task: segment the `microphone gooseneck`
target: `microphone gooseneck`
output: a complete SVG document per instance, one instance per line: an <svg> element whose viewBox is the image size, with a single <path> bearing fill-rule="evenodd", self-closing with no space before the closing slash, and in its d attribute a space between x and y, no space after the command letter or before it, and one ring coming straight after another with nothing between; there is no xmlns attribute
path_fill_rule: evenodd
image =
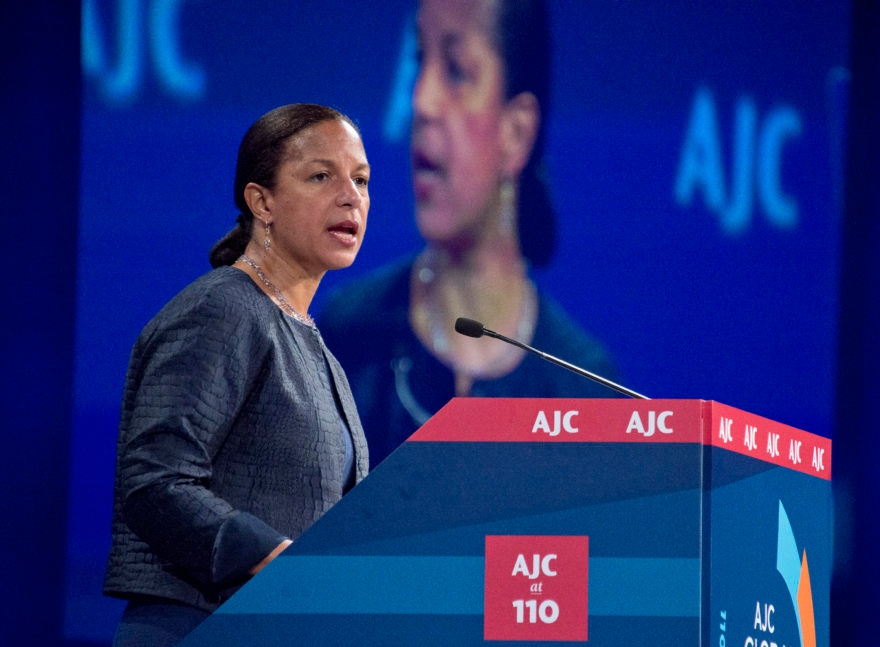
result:
<svg viewBox="0 0 880 647"><path fill-rule="evenodd" d="M481 322L466 318L458 318L455 323L456 332L469 337L477 338L487 336L495 338L537 355L545 360L567 369L581 376L592 380L621 394L637 399L651 399L648 397L596 374L562 360L514 339L505 336L485 328Z"/></svg>

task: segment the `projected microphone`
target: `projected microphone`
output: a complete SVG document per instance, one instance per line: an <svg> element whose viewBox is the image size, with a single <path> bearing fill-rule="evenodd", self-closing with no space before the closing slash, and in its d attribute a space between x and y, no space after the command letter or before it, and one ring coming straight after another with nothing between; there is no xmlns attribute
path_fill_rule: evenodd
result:
<svg viewBox="0 0 880 647"><path fill-rule="evenodd" d="M592 380L604 386L627 396L638 399L651 399L646 396L629 389L603 377L562 360L514 339L502 335L486 328L480 322L466 318L458 318L455 323L456 332L469 337L478 338L484 335L495 338L535 354L543 359L569 370L581 376Z"/></svg>

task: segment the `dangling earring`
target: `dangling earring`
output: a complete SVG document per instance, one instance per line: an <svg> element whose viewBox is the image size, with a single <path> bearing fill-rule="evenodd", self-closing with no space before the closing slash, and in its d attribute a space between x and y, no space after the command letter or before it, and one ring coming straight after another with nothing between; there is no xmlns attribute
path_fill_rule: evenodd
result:
<svg viewBox="0 0 880 647"><path fill-rule="evenodd" d="M270 229L271 223L267 222L265 226L264 248L266 252L269 252L271 244L270 237Z"/></svg>
<svg viewBox="0 0 880 647"><path fill-rule="evenodd" d="M513 181L510 179L503 180L499 189L500 215L500 226L503 233L509 234L514 232L516 223L515 189Z"/></svg>

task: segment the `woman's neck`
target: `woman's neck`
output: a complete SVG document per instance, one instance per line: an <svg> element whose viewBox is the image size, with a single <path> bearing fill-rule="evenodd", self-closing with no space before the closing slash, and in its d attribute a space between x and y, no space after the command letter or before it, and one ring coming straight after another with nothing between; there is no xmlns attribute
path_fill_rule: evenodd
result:
<svg viewBox="0 0 880 647"><path fill-rule="evenodd" d="M451 250L429 245L416 259L411 286L410 324L425 347L456 374L456 392L460 395L467 395L474 380L496 378L511 372L522 361L523 351L511 346L467 338L454 332L454 322L460 316L478 320L500 333L528 343L532 338L537 317L537 300L534 287L528 279L525 262L516 248L502 244L461 254Z"/></svg>
<svg viewBox="0 0 880 647"><path fill-rule="evenodd" d="M253 263L236 262L235 266L244 271L256 282L258 286L285 311L285 301L298 313L307 318L310 305L321 279L306 276L294 265L286 261L272 250L267 252L262 246L251 241L244 253ZM281 298L275 293L276 289L281 294Z"/></svg>
<svg viewBox="0 0 880 647"><path fill-rule="evenodd" d="M518 252L502 246L459 254L434 246L429 246L420 254L416 266L427 271L425 277L431 279L424 282L424 288L448 308L464 309L474 318L481 317L488 321L503 318L505 314L517 309L523 284L527 281L526 264Z"/></svg>

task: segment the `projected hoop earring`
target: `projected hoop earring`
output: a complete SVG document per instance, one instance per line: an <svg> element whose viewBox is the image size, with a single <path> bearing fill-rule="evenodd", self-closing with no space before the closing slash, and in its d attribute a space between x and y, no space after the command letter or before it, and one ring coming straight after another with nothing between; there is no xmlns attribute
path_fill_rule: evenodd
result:
<svg viewBox="0 0 880 647"><path fill-rule="evenodd" d="M516 218L515 189L513 181L509 179L505 179L501 184L499 193L500 209L500 223L502 232L509 234L513 232L516 226Z"/></svg>

